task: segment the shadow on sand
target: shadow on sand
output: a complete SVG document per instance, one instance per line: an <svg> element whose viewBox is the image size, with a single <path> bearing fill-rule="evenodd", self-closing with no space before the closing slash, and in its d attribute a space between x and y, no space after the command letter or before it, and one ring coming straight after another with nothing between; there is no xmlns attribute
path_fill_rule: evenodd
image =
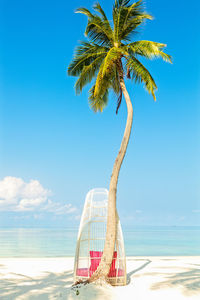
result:
<svg viewBox="0 0 200 300"><path fill-rule="evenodd" d="M148 260L138 268L131 271L132 272L127 273L127 284L130 284L131 280L131 276L139 271L143 269L149 264L151 263L151 260Z"/></svg>
<svg viewBox="0 0 200 300"><path fill-rule="evenodd" d="M34 278L15 273L9 273L13 277L0 280L0 299L3 300L26 299L53 299L62 298L62 296L65 296L65 300L68 293L70 292L72 283L72 275L73 275L72 271L67 271L69 272L57 273L45 272L44 275L36 278Z"/></svg>
<svg viewBox="0 0 200 300"><path fill-rule="evenodd" d="M182 290L184 294L188 296L193 294L200 293L200 269L196 269L190 268L187 271L181 272L171 275L168 274L164 281L155 284L151 287L153 290L170 287L172 288L175 287L180 287Z"/></svg>

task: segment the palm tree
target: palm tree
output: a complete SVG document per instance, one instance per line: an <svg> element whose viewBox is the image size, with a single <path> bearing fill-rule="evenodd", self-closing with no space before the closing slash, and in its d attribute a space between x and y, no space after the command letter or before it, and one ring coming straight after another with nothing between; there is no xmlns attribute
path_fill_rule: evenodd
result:
<svg viewBox="0 0 200 300"><path fill-rule="evenodd" d="M108 20L104 11L98 2L93 7L94 13L85 8L80 8L75 11L81 13L87 16L88 20L85 32L88 41L82 41L77 48L73 59L68 68L68 74L74 76L78 76L75 86L76 93L80 94L84 86L93 81L93 85L89 92L89 105L94 112L102 112L108 102L108 95L110 90L114 91L118 98L116 112L117 113L121 103L123 94L127 107L127 120L123 138L121 144L120 149L114 164L109 189L107 226L106 239L101 262L96 271L88 281L91 282L99 278L106 278L109 271L112 260L116 236L116 224L118 220L118 216L116 208L116 197L119 172L125 155L131 132L133 116L133 109L131 101L125 85L125 78L132 79L137 83L143 82L146 89L153 97L156 100L155 96L156 84L153 78L149 72L139 60L140 56L150 59L160 57L167 62L171 62L171 57L162 50L167 46L161 43L144 40L131 42L131 38L135 37L136 29L147 19L151 20L153 17L145 12L141 0L131 4L129 0L115 0L112 12L112 22Z"/></svg>

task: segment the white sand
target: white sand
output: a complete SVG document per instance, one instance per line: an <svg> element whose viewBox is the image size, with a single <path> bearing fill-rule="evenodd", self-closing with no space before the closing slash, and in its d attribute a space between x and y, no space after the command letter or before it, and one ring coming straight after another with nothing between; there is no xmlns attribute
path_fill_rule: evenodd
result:
<svg viewBox="0 0 200 300"><path fill-rule="evenodd" d="M15 300L34 299L41 300L45 299L90 300L124 300L128 299L141 300L200 300L200 257L127 257L127 270L129 285L122 287L99 286L92 284L84 287L80 289L80 294L77 296L71 288L73 271L73 258L4 258L0 259L0 300Z"/></svg>

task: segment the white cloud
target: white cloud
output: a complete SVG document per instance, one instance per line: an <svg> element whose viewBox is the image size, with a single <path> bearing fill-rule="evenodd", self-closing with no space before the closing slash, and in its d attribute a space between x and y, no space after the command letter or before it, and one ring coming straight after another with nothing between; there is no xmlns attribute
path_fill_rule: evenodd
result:
<svg viewBox="0 0 200 300"><path fill-rule="evenodd" d="M31 180L27 184L23 179L9 176L8 176L0 181L0 211L13 211L17 212L28 211L44 211L51 212L55 214L69 214L74 212L77 209L70 204L62 204L58 202L54 202L48 198L52 194L50 190L46 189L42 186L38 180Z"/></svg>
<svg viewBox="0 0 200 300"><path fill-rule="evenodd" d="M0 210L17 211L25 211L34 210L34 208L39 207L41 204L46 202L48 197L52 193L43 187L38 180L32 180L28 183L25 182L20 178L8 176L0 181Z"/></svg>

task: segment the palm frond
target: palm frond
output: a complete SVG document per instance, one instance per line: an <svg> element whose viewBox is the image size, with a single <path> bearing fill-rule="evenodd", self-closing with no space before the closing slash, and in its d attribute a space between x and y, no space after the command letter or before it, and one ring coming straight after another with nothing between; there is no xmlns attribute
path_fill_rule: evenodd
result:
<svg viewBox="0 0 200 300"><path fill-rule="evenodd" d="M77 13L81 13L87 16L88 18L88 23L85 31L85 35L89 37L90 40L101 45L111 45L113 40L113 33L109 22L107 18L105 13L101 7L99 3L98 3L94 5L94 9L101 14L100 15L100 16L96 14L92 14L88 9L84 8L80 8L76 10Z"/></svg>
<svg viewBox="0 0 200 300"><path fill-rule="evenodd" d="M163 58L164 61L172 63L172 59L171 56L162 51L166 46L166 44L149 41L143 40L139 41L127 44L125 47L127 50L131 51L132 54L137 54L145 57L149 59L153 59L154 58L159 57Z"/></svg>
<svg viewBox="0 0 200 300"><path fill-rule="evenodd" d="M97 75L95 86L94 91L94 96L95 98L99 96L101 93L102 88L103 90L103 83L105 76L103 76L103 69L104 63L102 63L99 69L99 71Z"/></svg>
<svg viewBox="0 0 200 300"><path fill-rule="evenodd" d="M114 7L117 9L119 9L121 7L126 7L130 2L130 0L115 0L115 1Z"/></svg>
<svg viewBox="0 0 200 300"><path fill-rule="evenodd" d="M113 71L117 69L117 61L121 58L124 53L125 55L125 51L121 48L112 47L108 52L101 65L98 72L96 80L94 93L95 97L101 94L101 90L103 87L105 81L110 83L111 86Z"/></svg>
<svg viewBox="0 0 200 300"><path fill-rule="evenodd" d="M122 99L122 90L120 86L119 95L117 102L116 114L118 114L118 111L121 105Z"/></svg>
<svg viewBox="0 0 200 300"><path fill-rule="evenodd" d="M90 89L89 94L89 105L91 109L95 112L102 112L107 105L108 101L108 89L109 88L105 89L104 93L98 96L94 96L95 85Z"/></svg>
<svg viewBox="0 0 200 300"><path fill-rule="evenodd" d="M108 51L108 48L94 44L96 43L81 42L81 45L76 48L75 54L73 59L68 68L68 75L75 76L79 76L82 71L83 68L93 62L96 58L101 57L102 57L103 54L105 57Z"/></svg>
<svg viewBox="0 0 200 300"><path fill-rule="evenodd" d="M88 23L85 31L85 35L89 37L90 40L101 45L106 45L111 46L113 42L113 33L108 20L102 20L99 16L95 15L94 17L88 19Z"/></svg>
<svg viewBox="0 0 200 300"><path fill-rule="evenodd" d="M85 34L89 41L81 43L76 49L75 54L68 68L68 74L74 76L78 76L75 86L76 93L80 93L85 85L95 79L95 83L89 93L89 102L90 106L95 112L103 110L107 104L108 100L108 93L111 89L118 96L116 114L120 106L122 99L122 92L119 79L119 66L123 64L124 72L128 78L132 78L138 83L143 82L145 87L155 100L155 91L157 87L153 78L149 72L137 58L140 56L150 59L159 57L168 62L172 62L171 56L165 53L164 49L166 45L162 43L158 43L150 41L140 41L130 42L131 37L135 34L138 27L147 19L152 19L151 15L145 12L142 0L132 3L131 0L115 0L113 8L113 20L112 24L108 19L104 11L98 2L93 6L94 12L82 7L76 10L76 12L86 15L88 19Z"/></svg>
<svg viewBox="0 0 200 300"><path fill-rule="evenodd" d="M141 0L140 0L130 5L129 4L130 1L115 1L118 2L114 5L113 12L114 34L115 42L118 42L124 40L129 40L130 36L130 35L135 33L135 29L146 19L152 19L152 16L144 12L144 11Z"/></svg>
<svg viewBox="0 0 200 300"><path fill-rule="evenodd" d="M75 13L81 13L85 15L89 18L92 18L94 15L87 9L83 7L79 7L81 8L76 9Z"/></svg>
<svg viewBox="0 0 200 300"><path fill-rule="evenodd" d="M110 89L112 89L117 96L118 97L117 102L116 115L118 112L119 108L121 104L122 98L122 91L120 85L118 70L118 63L109 64L109 66L106 70L105 74L104 71L103 73L104 68L107 63L105 58L103 63L102 64L100 71L97 77L96 83L95 85L94 94L96 98L101 98L102 93L103 94ZM112 64L112 68L109 67L111 66Z"/></svg>
<svg viewBox="0 0 200 300"><path fill-rule="evenodd" d="M118 96L120 92L120 86L118 72L117 67L115 64L112 70L112 75L110 84L115 94Z"/></svg>
<svg viewBox="0 0 200 300"><path fill-rule="evenodd" d="M147 20L147 19L152 20L153 18L152 16L146 13L141 13L140 15L132 18L128 21L126 23L121 31L121 32L120 36L121 40L128 41L130 40L132 36L133 36L138 33L137 32L136 30L138 26L139 26Z"/></svg>
<svg viewBox="0 0 200 300"><path fill-rule="evenodd" d="M94 4L93 9L99 13L104 21L108 21L107 17L99 2L98 2Z"/></svg>
<svg viewBox="0 0 200 300"><path fill-rule="evenodd" d="M127 61L127 67L129 67L130 73L132 79L135 79L135 82L139 83L142 82L144 83L146 88L149 93L151 93L154 99L155 100L156 100L155 93L154 93L157 88L156 84L153 78L149 72L139 60L132 56Z"/></svg>
<svg viewBox="0 0 200 300"><path fill-rule="evenodd" d="M111 72L115 64L122 56L127 54L128 56L128 52L125 52L123 48L112 47L108 52L104 60L103 68L102 73L103 76Z"/></svg>
<svg viewBox="0 0 200 300"><path fill-rule="evenodd" d="M91 82L91 81L96 75L98 71L99 67L101 64L105 56L103 53L102 55L100 55L92 62L88 65L83 67L81 74L79 76L78 80L76 81L75 88L77 94L79 94L81 93L84 86Z"/></svg>

